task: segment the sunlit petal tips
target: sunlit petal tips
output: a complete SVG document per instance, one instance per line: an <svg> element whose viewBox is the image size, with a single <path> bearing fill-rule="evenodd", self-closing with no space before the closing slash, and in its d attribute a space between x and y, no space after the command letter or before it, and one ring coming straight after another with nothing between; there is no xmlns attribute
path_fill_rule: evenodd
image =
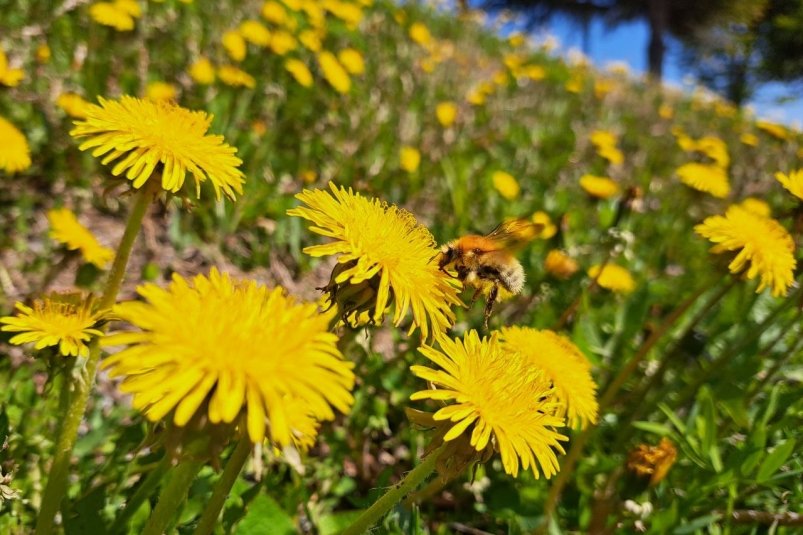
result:
<svg viewBox="0 0 803 535"><path fill-rule="evenodd" d="M100 269L105 269L114 257L115 253L113 249L101 245L90 231L79 222L73 212L66 208L49 210L47 216L51 227L50 237L58 242L63 244L70 250L78 250L86 262L91 263Z"/></svg>
<svg viewBox="0 0 803 535"><path fill-rule="evenodd" d="M796 263L794 256L794 240L785 228L773 219L755 214L738 205L730 206L724 216L711 216L695 227L695 232L716 244L711 252L720 253L727 251L736 252L736 256L729 264L730 273L740 273L746 270L745 277L751 280L759 276L760 282L757 293L770 286L773 296L784 296L793 282Z"/></svg>
<svg viewBox="0 0 803 535"><path fill-rule="evenodd" d="M245 428L251 441L257 443L267 437L278 446L309 447L317 431L317 421L334 419L335 411L348 412L353 402L351 391L354 385L353 364L344 360L336 346L337 337L328 331L329 318L319 313L315 304L298 303L280 288L271 289L249 280L237 281L213 269L208 277L200 275L189 281L176 275L170 285L164 289L152 284L143 285L138 290L144 301L122 303L114 308L115 316L138 327L139 331L123 331L109 335L104 341L106 346L124 345L129 346L105 360L103 365L114 376L124 377L120 389L133 395L133 405L153 421L170 417L177 426L184 426L197 415L207 417L212 424L238 422Z"/></svg>
<svg viewBox="0 0 803 535"><path fill-rule="evenodd" d="M590 424L596 423L598 414L598 405L596 397L597 386L590 373L590 363L580 351L568 338L552 331L515 326L503 328L500 333L500 339L504 347L511 351L520 353L531 360L533 365L544 370L549 379L553 382L556 392L556 399L563 405L557 415L566 415L569 425L583 428Z"/></svg>
<svg viewBox="0 0 803 535"><path fill-rule="evenodd" d="M798 169L789 172L788 174L780 172L775 173L775 177L787 191L799 199L803 200L803 169Z"/></svg>
<svg viewBox="0 0 803 535"><path fill-rule="evenodd" d="M564 453L560 442L568 439L555 430L564 425L564 418L555 414L561 410L548 375L533 363L529 357L504 346L495 335L481 339L473 329L462 339L439 338L440 351L430 346L422 346L419 351L442 369L436 370L421 366L412 366L411 371L417 376L430 382L435 387L412 394L411 400L454 401L434 413L434 420L448 421L451 427L442 439L446 442L464 439L477 453L487 449L499 451L505 471L514 476L518 475L520 464L523 469L531 469L537 478L542 472L548 479L559 470L556 452Z"/></svg>
<svg viewBox="0 0 803 535"><path fill-rule="evenodd" d="M296 196L305 205L288 211L289 215L305 218L313 224L309 230L335 240L325 244L308 247L303 251L312 256L338 255L338 263L325 290L329 293L330 305L338 304L343 320L352 325L381 322L389 305L395 301L393 323L398 326L411 308L413 315L413 328L418 326L424 339L431 333L446 331L454 322L453 306L461 305L454 279L441 271L433 260L437 254L433 237L427 229L419 224L409 212L376 199L370 199L330 183L330 192L323 190L306 190Z"/></svg>
<svg viewBox="0 0 803 535"><path fill-rule="evenodd" d="M180 190L189 171L196 183L196 195L200 197L200 184L208 179L212 183L217 199L223 193L233 200L237 194L242 194L243 174L238 168L242 162L235 156L237 149L225 143L222 136L206 134L212 117L201 111L191 111L170 102L143 100L124 95L120 100L99 99L100 105L87 106L85 119L77 122L70 135L77 138L88 138L79 146L80 150L92 149L93 156L102 157L101 162L107 165L115 162L111 172L116 176L123 174L139 189L158 169L163 190L174 193Z"/></svg>
<svg viewBox="0 0 803 535"><path fill-rule="evenodd" d="M17 316L0 317L0 323L3 323L2 331L18 333L9 340L13 344L19 345L34 343L37 350L56 345L63 356L86 356L88 352L87 342L94 336L101 336L102 332L94 328L100 317L99 313L93 312L93 302L79 294L57 294L53 293L42 299L35 300L32 307L16 302Z"/></svg>

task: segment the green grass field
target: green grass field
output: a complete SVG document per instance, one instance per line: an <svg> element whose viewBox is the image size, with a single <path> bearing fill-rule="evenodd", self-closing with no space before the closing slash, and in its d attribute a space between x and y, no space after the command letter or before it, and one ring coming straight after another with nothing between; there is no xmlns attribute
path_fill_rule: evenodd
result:
<svg viewBox="0 0 803 535"><path fill-rule="evenodd" d="M794 533L803 523L801 295L797 244L803 223L803 133L759 119L702 90L690 94L648 83L620 66L603 71L518 35L503 38L481 13L445 13L425 4L366 0L189 1L41 2L18 0L0 12L0 311L6 325L0 336L0 533L129 533L199 533L213 491L225 499L213 533L339 534L437 447L446 429L422 424L410 410L434 412L451 403L475 403L479 421L506 415L485 448L452 452L457 468L443 468L379 520L377 533ZM141 353L119 369L109 359L132 341L97 334L126 332L153 321L136 289L146 283L165 288L173 277L207 276L213 268L324 307L321 291L347 263L332 246L317 257L303 251L334 240L347 240L356 259L382 257L424 302L455 315L426 337L418 309L393 317L405 294L391 282L387 312L375 309L381 277L366 267L360 278L338 280L338 295L319 335L348 361L352 402L324 417L322 408L274 408L335 391L306 373L289 333L318 332L298 317L282 316L293 304L264 305L264 317L237 313L247 300L200 300L158 320L181 341L150 340L157 353ZM488 331L483 327L485 295L471 305L472 288L462 291L463 307L444 304L458 282L435 268L436 247L466 234L484 234L513 217L540 224L516 254L527 277L522 292L495 304ZM566 355L527 338L534 365L472 368L460 399L410 400L412 393L443 386L410 366L438 367L418 346L448 347L438 337L490 336L514 326L556 331L571 341L584 365L573 372ZM166 398L143 401L151 388L115 378L210 341L202 350L268 391L261 425L249 419L256 402L247 394L225 396L227 380L219 379L181 424L172 405L159 414L153 406L180 392L181 363L161 374ZM95 134L78 131L98 118L99 98L116 101L124 95L139 97L156 113L130 118L153 146L167 146L208 171L198 196L191 172L182 187L166 187L170 166L153 160L154 175L140 185L114 167L141 143L126 128L103 123L102 129L119 131L111 163L82 146ZM77 290L95 296L88 351L72 357L56 343L23 343L7 328L44 294ZM564 451L552 446L561 470L547 480L542 463L513 475L501 456L505 441L547 412L561 419ZM374 219L344 207L342 233L303 218L302 190L329 190L330 183L382 202ZM215 197L219 143L235 147L243 182L231 174L232 194ZM417 256L386 217L396 206L413 214L426 247ZM213 116L207 132L223 139L191 147L193 125L170 102ZM597 386L592 417L567 423L587 372ZM558 408L540 405L554 392L529 399L516 388L540 382L563 393ZM136 238L128 260L121 263L126 225ZM278 432L285 419L295 438L283 440ZM146 211L140 228L130 225L139 208ZM219 481L235 477L227 497ZM107 281L124 276L118 293ZM63 499L52 483L63 477ZM134 302L106 313L111 303ZM179 503L165 506L172 491Z"/></svg>

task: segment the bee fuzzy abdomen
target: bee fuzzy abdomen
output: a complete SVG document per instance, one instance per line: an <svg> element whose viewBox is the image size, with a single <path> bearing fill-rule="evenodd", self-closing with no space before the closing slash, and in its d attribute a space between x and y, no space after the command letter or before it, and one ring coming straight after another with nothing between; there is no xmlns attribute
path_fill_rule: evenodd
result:
<svg viewBox="0 0 803 535"><path fill-rule="evenodd" d="M500 273L500 279L506 290L513 294L519 294L523 289L525 281L525 273L520 263L507 268Z"/></svg>

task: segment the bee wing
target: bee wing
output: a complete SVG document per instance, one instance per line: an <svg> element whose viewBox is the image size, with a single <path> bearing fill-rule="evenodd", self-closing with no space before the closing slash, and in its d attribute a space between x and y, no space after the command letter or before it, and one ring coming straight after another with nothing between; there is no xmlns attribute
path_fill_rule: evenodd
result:
<svg viewBox="0 0 803 535"><path fill-rule="evenodd" d="M497 244L502 248L514 251L522 247L537 237L544 227L542 223L535 223L526 218L517 218L503 222L485 236Z"/></svg>

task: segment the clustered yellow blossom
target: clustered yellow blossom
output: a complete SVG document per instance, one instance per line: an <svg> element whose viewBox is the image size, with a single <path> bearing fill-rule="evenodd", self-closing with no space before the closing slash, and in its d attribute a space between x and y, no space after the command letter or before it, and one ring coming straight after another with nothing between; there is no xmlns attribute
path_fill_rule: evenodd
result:
<svg viewBox="0 0 803 535"><path fill-rule="evenodd" d="M353 364L345 360L337 347L337 336L329 330L329 318L319 313L316 305L297 302L281 288L270 289L252 280L236 280L213 269L208 276L200 275L189 281L175 274L167 289L148 283L138 288L142 301L125 302L114 307L114 316L139 329L112 333L103 339L103 346L128 346L104 361L102 365L114 377L123 377L120 390L133 395L133 406L154 422L169 418L177 426L184 427L196 416L207 418L211 424L241 423L252 443L261 443L266 436L278 446L309 447L317 431L317 421L333 419L336 411L348 413L353 403L351 392L354 384Z"/></svg>
<svg viewBox="0 0 803 535"><path fill-rule="evenodd" d="M13 124L0 116L0 169L10 174L26 170L31 166L30 149L27 140L22 132L16 128Z"/></svg>
<svg viewBox="0 0 803 535"><path fill-rule="evenodd" d="M744 272L747 279L751 280L758 277L760 281L757 293L770 286L773 296L782 296L786 294L794 279L794 272L796 265L794 254L795 245L792 237L782 225L773 219L756 214L738 205L731 205L723 216L719 215L708 217L700 224L695 226L695 231L715 244L711 251L715 253L736 252L735 256L728 266L731 273L737 274Z"/></svg>
<svg viewBox="0 0 803 535"><path fill-rule="evenodd" d="M101 245L92 233L78 221L73 212L66 208L50 210L47 215L51 227L50 237L56 241L63 244L70 250L80 251L83 258L86 262L93 264L100 269L105 269L114 257L115 253L112 249Z"/></svg>
<svg viewBox="0 0 803 535"><path fill-rule="evenodd" d="M285 68L293 77L298 83L304 87L311 87L313 84L313 75L305 63L295 58L290 58L285 61Z"/></svg>
<svg viewBox="0 0 803 535"><path fill-rule="evenodd" d="M80 294L63 294L53 293L41 299L36 299L31 307L17 301L15 306L18 311L17 316L0 317L0 323L4 323L1 331L17 333L10 339L10 343L18 345L33 343L36 350L40 350L46 347L58 346L59 353L64 356L77 356L86 357L88 353L87 342L94 336L102 336L102 332L95 327L101 316L101 311L93 311L93 301Z"/></svg>
<svg viewBox="0 0 803 535"><path fill-rule="evenodd" d="M605 177L586 174L579 179L579 183L582 189L590 196L600 199L607 199L617 195L620 191L618 184L609 177Z"/></svg>
<svg viewBox="0 0 803 535"><path fill-rule="evenodd" d="M544 262L544 265L547 272L556 278L564 280L572 277L579 269L578 263L571 257L567 254L557 249L549 250Z"/></svg>
<svg viewBox="0 0 803 535"><path fill-rule="evenodd" d="M520 187L518 181L510 174L504 171L495 171L492 175L492 180L493 186L501 196L508 200L514 200L520 195Z"/></svg>
<svg viewBox="0 0 803 535"><path fill-rule="evenodd" d="M419 348L420 352L440 369L415 365L410 368L415 375L429 382L431 388L414 393L411 397L413 401L432 399L442 406L432 416L435 422L442 422L445 429L439 433L441 440L447 444L443 465L462 457L468 459L465 463L486 460L494 450L500 452L505 473L517 476L520 468L531 469L537 479L542 472L548 479L559 470L556 452L565 453L560 442L568 439L555 429L565 426L565 419L555 414L564 410L557 398L549 375L534 364L530 357L502 343L496 332L489 338L480 338L476 331L471 330L461 339L439 338L439 349L426 345Z"/></svg>
<svg viewBox="0 0 803 535"><path fill-rule="evenodd" d="M215 68L211 61L205 57L201 57L190 66L189 73L193 80L197 83L203 85L207 85L212 84L215 80Z"/></svg>
<svg viewBox="0 0 803 535"><path fill-rule="evenodd" d="M134 29L135 20L141 16L141 9L136 0L115 0L111 2L97 2L91 5L89 9L89 13L92 19L99 24L111 27L119 31L130 31Z"/></svg>
<svg viewBox="0 0 803 535"><path fill-rule="evenodd" d="M348 73L331 52L323 50L317 55L318 62L324 77L333 88L340 93L348 93L351 88L351 81Z"/></svg>
<svg viewBox="0 0 803 535"><path fill-rule="evenodd" d="M233 65L223 65L218 68L217 76L224 84L235 87L244 87L252 89L256 87L256 82L255 78L246 72Z"/></svg>
<svg viewBox="0 0 803 535"><path fill-rule="evenodd" d="M380 323L391 303L395 302L393 325L399 325L411 309L414 317L410 332L416 327L420 328L423 337L446 331L453 323L455 318L451 307L462 305L454 279L439 269L434 260L438 252L434 239L426 228L418 224L412 214L396 207L330 184L330 192L323 190L306 190L296 196L305 205L288 211L289 215L304 218L312 223L310 230L334 240L328 243L304 248L305 253L315 257L335 255L338 262L325 289L330 307L337 304L342 320L353 326L369 323Z"/></svg>
<svg viewBox="0 0 803 535"><path fill-rule="evenodd" d="M160 166L162 189L175 193L181 189L188 171L192 174L196 184L196 194L200 197L200 183L208 180L212 183L217 199L223 193L232 200L242 192L243 174L238 168L242 161L235 156L236 149L223 142L223 137L206 134L212 119L205 112L187 110L171 102L141 100L127 95L118 100L99 99L99 105L88 106L86 119L75 123L76 127L70 132L73 137L87 139L79 146L80 150L92 149L93 156L102 157L101 161L105 166L117 160L111 174L118 176L125 172L133 187L140 188Z"/></svg>
<svg viewBox="0 0 803 535"><path fill-rule="evenodd" d="M401 146L399 156L401 168L409 173L413 173L416 172L420 164L421 158L421 154L415 147L407 146Z"/></svg>
<svg viewBox="0 0 803 535"><path fill-rule="evenodd" d="M624 155L618 147L618 143L616 135L612 132L604 130L595 130L590 135L590 141L595 148L599 156L609 161L613 165L620 165L624 160Z"/></svg>
<svg viewBox="0 0 803 535"><path fill-rule="evenodd" d="M603 266L595 265L588 269L588 276L596 280L598 285L601 287L614 292L626 294L632 292L635 288L635 282L629 271L623 267L613 264L608 263Z"/></svg>
<svg viewBox="0 0 803 535"><path fill-rule="evenodd" d="M557 232L557 227L547 213L543 211L538 211L533 214L531 221L540 227L541 227L541 231L538 233L537 238L547 240L553 237Z"/></svg>
<svg viewBox="0 0 803 535"><path fill-rule="evenodd" d="M445 128L447 128L453 125L457 117L458 110L456 104L450 101L437 103L436 110L436 116L439 123Z"/></svg>

